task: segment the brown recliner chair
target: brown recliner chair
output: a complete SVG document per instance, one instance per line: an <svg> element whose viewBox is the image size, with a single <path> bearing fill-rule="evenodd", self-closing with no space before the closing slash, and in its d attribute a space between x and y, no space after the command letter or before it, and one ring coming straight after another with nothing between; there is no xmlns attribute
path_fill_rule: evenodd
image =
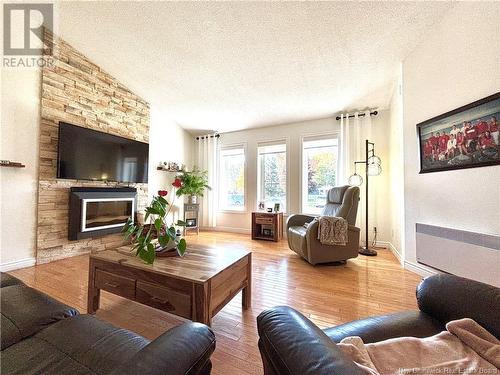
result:
<svg viewBox="0 0 500 375"><path fill-rule="evenodd" d="M354 226L356 219L360 191L358 187L350 186L342 186L330 189L327 195L327 202L321 215L324 216L331 216L342 217L347 220L349 225L348 230L348 243L344 246L337 246L323 245L318 239L318 221L312 216L299 214L291 215L287 222L287 235L289 248L312 264L326 263L331 262L344 261L358 256L359 245L360 229ZM304 223L310 223L306 228Z"/></svg>

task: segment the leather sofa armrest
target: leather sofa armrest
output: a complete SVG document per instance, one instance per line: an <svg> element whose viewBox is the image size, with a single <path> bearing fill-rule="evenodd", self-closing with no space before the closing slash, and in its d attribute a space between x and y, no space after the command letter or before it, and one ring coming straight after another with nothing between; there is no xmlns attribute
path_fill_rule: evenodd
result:
<svg viewBox="0 0 500 375"><path fill-rule="evenodd" d="M348 227L348 231L356 232L360 232L360 228L357 227L353 225L349 225Z"/></svg>
<svg viewBox="0 0 500 375"><path fill-rule="evenodd" d="M9 287L7 286L16 285L24 285L24 283L20 280L6 273L2 273L4 272L0 273L0 288Z"/></svg>
<svg viewBox="0 0 500 375"><path fill-rule="evenodd" d="M210 357L215 349L216 342L214 333L209 327L200 323L189 322L171 329L157 338L133 356L121 366L115 369L111 374L117 375L122 374L145 375L158 375L162 374L179 375L210 374L211 366Z"/></svg>
<svg viewBox="0 0 500 375"><path fill-rule="evenodd" d="M41 292L40 292L21 283L7 286L1 288L0 296L1 302L1 323L0 346L2 350L26 338L31 336L53 324L61 320L74 316L78 314L77 310L58 301Z"/></svg>
<svg viewBox="0 0 500 375"><path fill-rule="evenodd" d="M308 222L312 222L315 218L314 216L299 214L293 214L288 217L287 224L287 229L292 226L301 226Z"/></svg>
<svg viewBox="0 0 500 375"><path fill-rule="evenodd" d="M319 328L297 311L289 307L281 306L263 311L257 319L259 338L259 346L265 369L265 374L294 375L352 375L361 373L358 367L337 348L336 344Z"/></svg>
<svg viewBox="0 0 500 375"><path fill-rule="evenodd" d="M332 340L338 343L346 337L353 336L358 336L362 338L365 343L372 343L398 337L418 337L420 338L432 336L446 329L440 322L425 313L418 311L406 311L387 315L370 317L365 319L350 322L341 325L326 329L325 332Z"/></svg>
<svg viewBox="0 0 500 375"><path fill-rule="evenodd" d="M437 274L424 279L417 288L417 299L420 310L432 316L444 324L452 320L464 318L470 318L474 320L499 339L500 337L500 288L476 281L448 274Z"/></svg>

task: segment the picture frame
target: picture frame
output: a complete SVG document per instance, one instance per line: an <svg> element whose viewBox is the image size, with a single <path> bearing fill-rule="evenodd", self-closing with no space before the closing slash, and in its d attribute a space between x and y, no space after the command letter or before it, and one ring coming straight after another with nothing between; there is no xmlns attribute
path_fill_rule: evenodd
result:
<svg viewBox="0 0 500 375"><path fill-rule="evenodd" d="M420 159L420 174L425 173L489 166L500 165L500 91L489 96L422 122L416 125L419 145Z"/></svg>
<svg viewBox="0 0 500 375"><path fill-rule="evenodd" d="M268 237L272 236L272 230L270 229L264 229L263 228L262 233L264 236L268 236Z"/></svg>
<svg viewBox="0 0 500 375"><path fill-rule="evenodd" d="M275 203L274 206L274 212L279 212L280 210L280 203Z"/></svg>

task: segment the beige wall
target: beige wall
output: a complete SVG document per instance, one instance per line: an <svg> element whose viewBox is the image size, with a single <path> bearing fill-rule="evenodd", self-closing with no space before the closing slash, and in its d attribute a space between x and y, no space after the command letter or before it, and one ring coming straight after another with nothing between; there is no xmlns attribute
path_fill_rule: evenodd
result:
<svg viewBox="0 0 500 375"><path fill-rule="evenodd" d="M415 124L500 91L500 35L498 27L500 8L495 2L462 2L457 4L425 37L420 45L403 61L403 77L405 193L405 261L415 263L415 222L484 233L500 235L500 166L496 166L423 174L419 175L419 154Z"/></svg>
<svg viewBox="0 0 500 375"><path fill-rule="evenodd" d="M300 158L301 138L304 136L329 132L340 133L339 122L332 118L300 122L227 133L222 134L220 142L221 146L244 143L246 150L246 212L219 212L217 216L217 229L250 233L251 224L251 212L255 210L257 206L257 146L259 142L270 141L285 139L287 143L288 159L288 208L287 213L300 213L300 170L301 162ZM378 239L382 241L389 241L391 217L387 214L386 206L389 192L388 152L389 142L388 132L389 126L389 111L380 111L378 116L372 117L372 136L377 148L377 152L382 159L383 169L382 175L370 179L371 189L374 198L370 205L370 241L373 233L372 229L376 225L379 233Z"/></svg>
<svg viewBox="0 0 500 375"><path fill-rule="evenodd" d="M42 67L40 138L39 136L39 158L37 224L37 247L36 256L38 264L73 256L123 245L123 235L117 234L72 241L68 240L69 198L71 187L109 187L107 182L57 179L57 154L59 122L62 121L86 128L143 142L149 142L150 110L149 104L68 43L46 30L44 34L44 45L51 45L52 64ZM143 210L147 203L147 184L138 183L130 185L137 189L137 210Z"/></svg>

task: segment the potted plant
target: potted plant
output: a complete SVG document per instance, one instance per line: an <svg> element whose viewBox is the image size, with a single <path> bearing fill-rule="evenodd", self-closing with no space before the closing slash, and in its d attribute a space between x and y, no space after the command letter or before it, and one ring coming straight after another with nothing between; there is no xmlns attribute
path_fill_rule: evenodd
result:
<svg viewBox="0 0 500 375"><path fill-rule="evenodd" d="M211 188L208 184L208 171L202 171L196 168L194 168L192 172L184 171L178 175L179 182L179 186L177 192L177 196L183 195L187 195L189 203L193 204L197 203L197 196L203 197L205 189L211 190Z"/></svg>
<svg viewBox="0 0 500 375"><path fill-rule="evenodd" d="M168 193L166 190L160 190L157 196L154 196L150 205L145 210L144 223L148 222L148 218L151 223L142 225L136 224L129 218L123 229L126 239L130 239L137 256L147 263L152 264L158 254L167 253L174 254L175 250L179 256L184 256L186 249L186 242L184 238L180 238L177 234L176 226L185 226L184 222L179 219L175 225L173 223L169 224L167 220L175 199L175 197L171 205L165 198ZM178 179L171 185L176 186Z"/></svg>

